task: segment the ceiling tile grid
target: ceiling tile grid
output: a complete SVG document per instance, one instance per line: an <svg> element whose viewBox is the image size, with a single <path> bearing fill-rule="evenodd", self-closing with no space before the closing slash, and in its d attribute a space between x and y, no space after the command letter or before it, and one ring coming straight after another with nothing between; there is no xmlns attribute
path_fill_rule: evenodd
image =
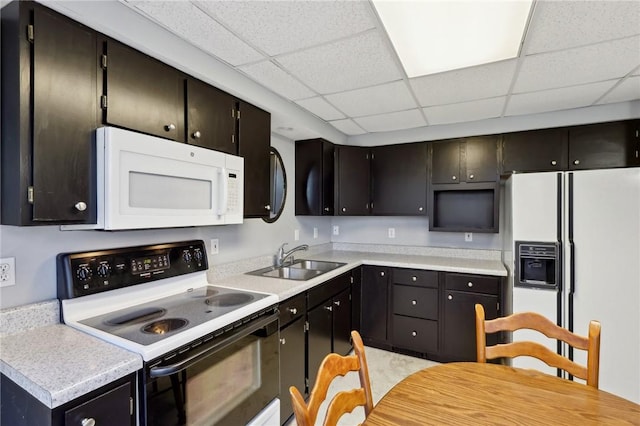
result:
<svg viewBox="0 0 640 426"><path fill-rule="evenodd" d="M368 133L356 124L353 120L349 119L344 119L342 120L338 120L330 122L335 128L346 134L351 136L354 135L359 135Z"/></svg>
<svg viewBox="0 0 640 426"><path fill-rule="evenodd" d="M313 98L305 99L297 101L296 103L321 118L321 119L329 121L329 120L344 119L345 115L329 103L322 97L315 97Z"/></svg>
<svg viewBox="0 0 640 426"><path fill-rule="evenodd" d="M498 97L454 104L423 108L423 111L430 125L449 124L475 121L500 117L505 106L506 96Z"/></svg>
<svg viewBox="0 0 640 426"><path fill-rule="evenodd" d="M631 101L636 99L640 99L640 76L633 76L626 79L616 86L599 101L598 104L621 102Z"/></svg>
<svg viewBox="0 0 640 426"><path fill-rule="evenodd" d="M327 100L347 115L351 117L357 117L411 109L417 106L407 85L404 81L397 81L395 82L338 93L326 96Z"/></svg>
<svg viewBox="0 0 640 426"><path fill-rule="evenodd" d="M243 66L237 68L259 83L265 86L284 97L291 100L297 100L311 97L316 94L307 87L273 63L269 61L265 61Z"/></svg>
<svg viewBox="0 0 640 426"><path fill-rule="evenodd" d="M368 132L382 132L421 127L426 125L424 118L418 109L412 109L412 110L396 112L385 114L354 118L353 121Z"/></svg>

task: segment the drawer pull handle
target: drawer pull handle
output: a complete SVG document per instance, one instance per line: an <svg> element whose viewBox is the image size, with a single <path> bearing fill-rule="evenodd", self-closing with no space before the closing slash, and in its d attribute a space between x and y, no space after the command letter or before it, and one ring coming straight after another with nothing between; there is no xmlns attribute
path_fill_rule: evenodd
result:
<svg viewBox="0 0 640 426"><path fill-rule="evenodd" d="M292 315L296 315L298 311L297 312L297 308L287 308L287 309L290 313Z"/></svg>
<svg viewBox="0 0 640 426"><path fill-rule="evenodd" d="M338 306L339 308L340 304L340 301L334 301L334 305Z"/></svg>
<svg viewBox="0 0 640 426"><path fill-rule="evenodd" d="M412 300L411 303L413 306L417 305L417 301L416 300Z"/></svg>
<svg viewBox="0 0 640 426"><path fill-rule="evenodd" d="M284 338L280 338L280 343L283 345L287 344L286 343L286 339Z"/></svg>
<svg viewBox="0 0 640 426"><path fill-rule="evenodd" d="M468 284L468 287L472 288L470 287L473 287L473 283L472 282L468 282L467 286Z"/></svg>
<svg viewBox="0 0 640 426"><path fill-rule="evenodd" d="M324 309L328 311L332 311L333 309L333 307L331 306L324 306Z"/></svg>
<svg viewBox="0 0 640 426"><path fill-rule="evenodd" d="M452 295L448 295L448 300L452 300L453 299Z"/></svg>
<svg viewBox="0 0 640 426"><path fill-rule="evenodd" d="M416 331L412 331L412 333L411 333L413 337L416 337L417 336L417 332Z"/></svg>
<svg viewBox="0 0 640 426"><path fill-rule="evenodd" d="M417 281L417 277L416 276L412 276L412 281L415 282Z"/></svg>
<svg viewBox="0 0 640 426"><path fill-rule="evenodd" d="M176 128L175 124L171 123L168 124L164 126L165 131L169 132L175 130Z"/></svg>
<svg viewBox="0 0 640 426"><path fill-rule="evenodd" d="M191 135L193 139L200 139L201 137L201 133L200 131L196 131Z"/></svg>
<svg viewBox="0 0 640 426"><path fill-rule="evenodd" d="M95 419L91 418L85 418L81 420L81 426L95 426L96 422Z"/></svg>

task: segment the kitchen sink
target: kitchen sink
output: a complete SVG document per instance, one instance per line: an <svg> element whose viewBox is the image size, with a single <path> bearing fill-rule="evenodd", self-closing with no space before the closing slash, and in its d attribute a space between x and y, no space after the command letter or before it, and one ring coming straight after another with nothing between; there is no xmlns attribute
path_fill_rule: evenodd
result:
<svg viewBox="0 0 640 426"><path fill-rule="evenodd" d="M268 267L246 273L252 275L302 281L311 279L330 271L345 265L346 263L322 261L310 260L298 260L292 263L278 267L274 266Z"/></svg>

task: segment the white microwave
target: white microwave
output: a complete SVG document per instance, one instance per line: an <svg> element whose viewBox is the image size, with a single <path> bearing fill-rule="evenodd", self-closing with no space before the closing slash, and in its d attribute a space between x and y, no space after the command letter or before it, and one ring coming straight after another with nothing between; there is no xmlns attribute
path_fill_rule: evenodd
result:
<svg viewBox="0 0 640 426"><path fill-rule="evenodd" d="M220 225L243 223L244 160L240 157L113 127L103 127L96 130L97 174L97 223L89 225L63 225L62 230L89 229L116 230Z"/></svg>

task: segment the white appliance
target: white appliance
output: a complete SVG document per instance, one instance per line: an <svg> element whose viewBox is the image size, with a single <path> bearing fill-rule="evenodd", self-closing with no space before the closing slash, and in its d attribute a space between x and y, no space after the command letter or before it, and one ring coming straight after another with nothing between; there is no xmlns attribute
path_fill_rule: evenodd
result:
<svg viewBox="0 0 640 426"><path fill-rule="evenodd" d="M554 173L515 174L507 181L505 194L511 211L511 227L505 233L510 236L512 254L505 254L505 259L513 259L514 264L509 265L513 284L513 312L536 311L578 334L587 336L589 320L599 320L602 326L599 388L640 404L640 168L628 168ZM553 272L532 272L531 286L519 284L518 268L542 268L554 252L557 256L557 285L544 288L542 277L548 277L547 281L553 281ZM518 367L544 369L553 374L555 370L532 358L520 357L513 360L513 365ZM568 349L560 347L559 351L586 365L586 351L576 350L574 355ZM519 330L513 340L523 338L549 342L541 336ZM538 256L537 260L520 259L522 254ZM538 245L515 244L522 241L542 243ZM549 347L556 352L555 344Z"/></svg>
<svg viewBox="0 0 640 426"><path fill-rule="evenodd" d="M63 225L62 230L91 229L115 230L218 225L243 223L244 160L240 157L113 127L103 127L96 130L97 176L97 223L93 225Z"/></svg>

